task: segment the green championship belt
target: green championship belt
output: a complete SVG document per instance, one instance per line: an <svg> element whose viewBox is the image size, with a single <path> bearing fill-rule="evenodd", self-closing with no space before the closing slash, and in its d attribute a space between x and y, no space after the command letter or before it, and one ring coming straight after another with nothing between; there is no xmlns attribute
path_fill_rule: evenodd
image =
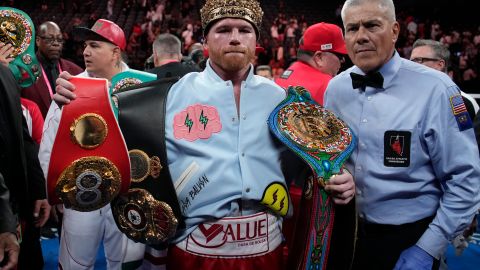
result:
<svg viewBox="0 0 480 270"><path fill-rule="evenodd" d="M35 54L34 46L35 44L35 31L32 20L27 14L20 10L14 8L4 7L0 7L0 42L13 45L14 50L11 56L14 60L10 62L9 67L20 86L24 88L31 86L38 78L40 74L40 66Z"/></svg>
<svg viewBox="0 0 480 270"><path fill-rule="evenodd" d="M294 241L294 248L291 253L296 255L291 269L326 269L328 255L332 233L335 209L333 200L323 188L332 176L342 173L342 165L353 151L356 144L356 139L351 129L341 120L332 113L314 102L305 88L298 86L288 88L288 96L275 109L269 117L268 124L273 134L283 143L306 162L312 170L313 176L307 179L303 191L300 218L303 222L297 223Z"/></svg>
<svg viewBox="0 0 480 270"><path fill-rule="evenodd" d="M112 94L132 86L147 82L152 81L157 79L157 75L150 73L132 69L119 73L112 77L110 90L110 94L112 97L112 107L115 115L118 120L118 105L114 98L113 98Z"/></svg>

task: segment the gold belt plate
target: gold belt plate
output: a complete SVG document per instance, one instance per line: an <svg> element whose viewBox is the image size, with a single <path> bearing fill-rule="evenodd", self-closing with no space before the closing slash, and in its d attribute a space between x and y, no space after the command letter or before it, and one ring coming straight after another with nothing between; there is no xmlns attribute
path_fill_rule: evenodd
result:
<svg viewBox="0 0 480 270"><path fill-rule="evenodd" d="M348 132L348 127L340 120L326 110L317 105L313 104L300 103L294 102L281 109L278 114L279 124L280 129L298 145L307 149L329 153L337 153L342 151L347 147L348 143L351 139Z"/></svg>
<svg viewBox="0 0 480 270"><path fill-rule="evenodd" d="M110 161L104 157L92 156L76 159L62 172L56 184L56 193L65 205L65 207L84 212L96 210L106 205L115 197L119 194L121 183L121 176L117 167Z"/></svg>
<svg viewBox="0 0 480 270"><path fill-rule="evenodd" d="M130 238L136 241L152 245L163 244L175 235L178 222L173 213L172 209L167 203L157 200L146 190L138 188L129 189L129 193L122 195L117 199L116 203L112 204L112 209L120 230Z"/></svg>

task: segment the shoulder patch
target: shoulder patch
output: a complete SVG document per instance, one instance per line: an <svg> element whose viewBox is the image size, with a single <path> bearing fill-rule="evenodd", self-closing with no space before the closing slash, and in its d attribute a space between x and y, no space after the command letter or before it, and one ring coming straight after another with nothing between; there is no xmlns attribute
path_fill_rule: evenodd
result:
<svg viewBox="0 0 480 270"><path fill-rule="evenodd" d="M457 122L460 131L468 130L469 129L473 127L472 121L469 115L466 107L460 94L449 97L451 98L450 99L450 103L452 111L453 114Z"/></svg>
<svg viewBox="0 0 480 270"><path fill-rule="evenodd" d="M284 79L288 79L291 75L292 73L293 75L293 70L288 69L284 71L280 77L280 78Z"/></svg>
<svg viewBox="0 0 480 270"><path fill-rule="evenodd" d="M194 104L181 111L174 116L173 127L175 139L184 139L188 141L194 141L198 139L207 139L211 137L213 133L217 133L221 131L222 126L218 112L216 107L198 104Z"/></svg>

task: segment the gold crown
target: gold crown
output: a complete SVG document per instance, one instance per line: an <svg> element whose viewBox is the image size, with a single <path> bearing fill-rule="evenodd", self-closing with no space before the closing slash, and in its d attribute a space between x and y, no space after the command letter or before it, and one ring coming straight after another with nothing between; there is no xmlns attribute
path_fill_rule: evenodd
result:
<svg viewBox="0 0 480 270"><path fill-rule="evenodd" d="M210 23L216 20L223 18L240 18L248 21L253 24L256 29L257 33L258 33L262 20L263 12L257 0L207 0L204 6L200 11L203 30L205 31Z"/></svg>

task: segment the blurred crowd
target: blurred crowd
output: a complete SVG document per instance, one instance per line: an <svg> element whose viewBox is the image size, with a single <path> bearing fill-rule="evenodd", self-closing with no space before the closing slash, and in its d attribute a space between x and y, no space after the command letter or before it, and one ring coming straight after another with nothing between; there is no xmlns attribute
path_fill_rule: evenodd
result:
<svg viewBox="0 0 480 270"><path fill-rule="evenodd" d="M173 1L169 0L101 0L99 5L105 5L106 11L102 14L91 12L93 1L54 1L42 0L35 6L36 10L46 11L60 5L60 11L73 10L74 15L66 28L60 25L64 32L64 57L73 61L83 68L82 56L83 44L75 41L70 32L74 26L82 26L91 27L96 20L101 17L115 21L116 16L114 6L122 6L117 11L126 14L130 12L140 12L145 15L136 19L130 29L123 29L128 33L126 55L127 61L132 68L144 69L148 59L152 54L152 44L157 35L163 33L172 33L181 39L183 46L181 51L188 61L194 52L198 54L198 47L191 45L202 42L202 35L199 11L204 1L198 0ZM480 27L477 23L465 24L456 23L456 19L442 18L436 15L433 7L430 16L426 16L425 10L420 8L420 3L419 8L411 7L407 8L397 7L397 19L401 26L401 33L396 47L402 57L409 58L413 43L417 39L432 39L447 44L452 56L449 66L449 74L460 87L468 92L480 92L479 74L480 70L479 52L480 44ZM274 12L270 17L275 19L263 22L262 34L257 44L265 50L259 51L256 65L266 65L271 66L274 78L280 76L287 67L296 60L299 39L308 26L320 21L328 21L328 18L318 18L318 21L307 21L304 14L297 17L290 7L296 4L289 1L261 1L265 4L278 5L274 10L265 9L265 13ZM340 12L342 5L340 4L331 10L331 22L341 26ZM0 1L0 5L7 6L17 6L21 4L11 0ZM350 66L351 62L347 60L343 68ZM34 20L37 13L30 14ZM84 14L88 14L88 19L84 19Z"/></svg>

